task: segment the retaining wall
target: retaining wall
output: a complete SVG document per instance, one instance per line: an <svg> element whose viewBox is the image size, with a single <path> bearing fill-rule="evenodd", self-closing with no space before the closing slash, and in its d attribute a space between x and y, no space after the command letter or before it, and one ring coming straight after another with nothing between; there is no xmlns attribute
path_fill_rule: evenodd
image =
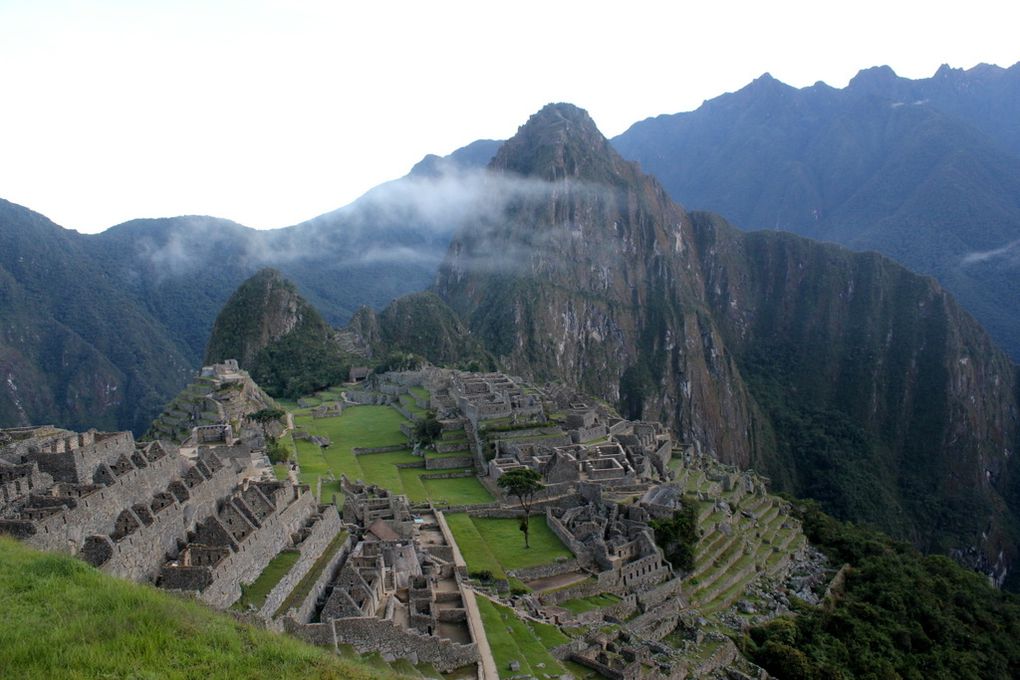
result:
<svg viewBox="0 0 1020 680"><path fill-rule="evenodd" d="M288 572L271 590L259 612L264 619L271 619L276 611L299 582L311 569L327 547L342 529L342 522L334 505L324 506L320 519L312 526L309 534L296 548L301 554Z"/></svg>

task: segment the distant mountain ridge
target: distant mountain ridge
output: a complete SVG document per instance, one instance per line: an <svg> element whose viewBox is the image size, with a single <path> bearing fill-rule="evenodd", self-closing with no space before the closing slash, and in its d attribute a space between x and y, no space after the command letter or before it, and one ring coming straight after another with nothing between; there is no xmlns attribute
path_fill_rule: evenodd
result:
<svg viewBox="0 0 1020 680"><path fill-rule="evenodd" d="M458 209L459 171L479 147L472 146L439 162L429 158L410 176L376 187L353 204L290 228L261 232L227 220L203 216L134 220L90 236L63 228L27 208L0 199L0 426L47 422L73 428L130 429L140 436L168 401L181 390L202 362L215 318L236 287L263 267L274 266L295 282L301 293L333 325L344 325L363 304L381 310L390 300L430 286L457 221L444 211Z"/></svg>
<svg viewBox="0 0 1020 680"><path fill-rule="evenodd" d="M693 112L659 116L637 123L612 141L615 149L657 177L675 200L690 208L716 211L744 229L780 229L862 250L877 250L916 271L937 277L1016 360L1020 355L1020 63L1007 69L984 64L965 71L944 66L930 79L900 79L888 66L863 70L842 91L820 83L801 90L785 85L766 74L739 91L709 100Z"/></svg>

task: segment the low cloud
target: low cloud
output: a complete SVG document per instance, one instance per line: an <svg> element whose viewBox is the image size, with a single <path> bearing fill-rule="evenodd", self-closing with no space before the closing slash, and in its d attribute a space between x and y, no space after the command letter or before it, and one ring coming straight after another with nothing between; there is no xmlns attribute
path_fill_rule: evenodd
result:
<svg viewBox="0 0 1020 680"><path fill-rule="evenodd" d="M483 228L503 223L509 207L543 201L571 192L606 190L574 181L553 182L478 169L462 169L447 165L439 175L409 176L376 187L350 205L292 227L265 231L224 227L224 223L208 218L179 218L162 243L142 238L138 246L140 256L149 261L160 276L182 277L220 263L233 263L247 269L283 265L299 261L328 261L335 267L364 264L410 262L440 265L453 234L460 228ZM492 253L493 261L513 262L521 253Z"/></svg>
<svg viewBox="0 0 1020 680"><path fill-rule="evenodd" d="M976 251L966 254L961 261L961 265L966 266L977 264L993 260L1006 259L1010 261L1010 264L1020 264L1020 238L999 248L986 251Z"/></svg>

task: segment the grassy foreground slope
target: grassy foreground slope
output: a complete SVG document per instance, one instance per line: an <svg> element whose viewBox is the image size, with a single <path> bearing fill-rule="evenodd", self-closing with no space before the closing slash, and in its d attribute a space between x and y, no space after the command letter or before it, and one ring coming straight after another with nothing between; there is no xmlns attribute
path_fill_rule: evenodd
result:
<svg viewBox="0 0 1020 680"><path fill-rule="evenodd" d="M279 678L368 680L395 677L292 639L238 623L229 616L145 586L114 579L73 558L35 551L9 539L0 538L0 635L0 676L27 678Z"/></svg>

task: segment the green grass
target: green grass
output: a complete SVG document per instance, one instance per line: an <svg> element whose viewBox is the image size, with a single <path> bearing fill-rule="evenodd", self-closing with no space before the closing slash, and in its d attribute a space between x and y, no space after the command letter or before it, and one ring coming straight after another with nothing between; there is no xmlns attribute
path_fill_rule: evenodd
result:
<svg viewBox="0 0 1020 680"><path fill-rule="evenodd" d="M210 679L231 678L367 679L396 677L392 670L375 671L359 661L340 659L325 650L237 622L232 617L152 588L112 578L74 558L35 551L5 537L0 542L0 675L21 680L57 678L125 678L182 680L199 676Z"/></svg>
<svg viewBox="0 0 1020 680"><path fill-rule="evenodd" d="M473 518L464 513L446 514L447 521L470 571L488 570L497 578L505 578L507 570L537 566L550 563L559 558L572 558L572 554L547 526L544 515L532 516L530 522L530 548L525 549L518 519Z"/></svg>
<svg viewBox="0 0 1020 680"><path fill-rule="evenodd" d="M605 593L583 598L577 598L561 602L559 606L575 615L613 605L620 602L621 598L612 594Z"/></svg>
<svg viewBox="0 0 1020 680"><path fill-rule="evenodd" d="M281 604L273 615L275 617L286 613L290 608L299 606L309 594L317 579L330 560L342 546L348 537L348 531L341 531L329 544L307 573L302 578L287 597Z"/></svg>
<svg viewBox="0 0 1020 680"><path fill-rule="evenodd" d="M499 605L484 597L478 597L477 602L486 634L500 678L508 678L514 675L530 675L541 678L546 674L554 676L566 674L566 670L560 662L548 652L550 648L567 642L568 638L561 633L557 635L549 630L556 627L522 620L509 608ZM521 670L514 672L509 669L510 661L519 661ZM544 663L544 667L539 667L538 663ZM535 630L540 627L541 633Z"/></svg>
<svg viewBox="0 0 1020 680"><path fill-rule="evenodd" d="M340 417L316 420L306 415L295 415L295 426L310 433L330 437L331 444L324 452L310 441L296 440L302 482L314 485L317 478L333 475L338 481L342 473L352 480L358 479L384 487L398 494L406 494L412 503L433 500L455 505L491 502L494 498L475 477L440 480L424 480L419 477L427 471L423 468L396 468L399 463L424 463L423 459L412 455L409 449L399 451L355 456L352 449L406 444L407 440L400 430L400 424L407 422L397 411L387 406L360 406L350 408ZM324 480L320 500L329 501L334 493L339 493L339 483Z"/></svg>
<svg viewBox="0 0 1020 680"><path fill-rule="evenodd" d="M423 416L427 413L426 409L419 407L416 403L414 397L408 394L402 394L399 398L401 405L411 413L417 416Z"/></svg>
<svg viewBox="0 0 1020 680"><path fill-rule="evenodd" d="M427 390L423 387L417 386L413 386L409 388L409 392L415 397L419 399L424 401L429 398L429 394Z"/></svg>
<svg viewBox="0 0 1020 680"><path fill-rule="evenodd" d="M244 611L251 605L256 609L261 609L269 593L290 570L300 557L300 552L295 550L286 550L277 555L265 568L256 580L250 585L246 586L242 584L242 596L232 607Z"/></svg>
<svg viewBox="0 0 1020 680"><path fill-rule="evenodd" d="M289 466L286 464L274 464L273 469L274 475L277 480L285 480L288 478Z"/></svg>

